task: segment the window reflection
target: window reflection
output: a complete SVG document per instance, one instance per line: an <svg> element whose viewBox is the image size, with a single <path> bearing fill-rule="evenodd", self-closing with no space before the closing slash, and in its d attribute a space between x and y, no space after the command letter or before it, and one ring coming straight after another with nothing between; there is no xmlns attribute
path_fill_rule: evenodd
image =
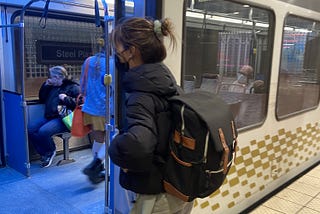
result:
<svg viewBox="0 0 320 214"><path fill-rule="evenodd" d="M277 99L277 115L279 119L317 106L319 101L319 68L320 64L319 51L320 44L319 35L319 27L320 23L291 15L286 18L282 43L282 52Z"/></svg>
<svg viewBox="0 0 320 214"><path fill-rule="evenodd" d="M239 4L227 1L215 1L190 1L186 13L186 28L183 69L184 78L183 85L187 92L198 90L203 90L218 94L227 102L229 103L234 113L238 128L249 127L260 123L264 120L266 113L271 61L271 34L273 26L273 14L267 10L246 5ZM193 89L189 90L192 84Z"/></svg>

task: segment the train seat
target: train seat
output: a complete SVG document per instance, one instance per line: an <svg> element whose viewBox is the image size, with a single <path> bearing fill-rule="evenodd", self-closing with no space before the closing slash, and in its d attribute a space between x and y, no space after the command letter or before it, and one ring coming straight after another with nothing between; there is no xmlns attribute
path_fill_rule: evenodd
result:
<svg viewBox="0 0 320 214"><path fill-rule="evenodd" d="M58 162L57 165L60 165L73 162L75 161L74 159L70 159L69 156L69 140L71 137L71 133L69 132L61 132L63 133L58 133L52 136L53 137L58 137L62 139L63 146L63 159ZM34 104L29 104L27 109L28 121L28 125L31 120L33 121L31 122L36 122L40 117L36 115L44 115L45 104L36 103L32 103Z"/></svg>
<svg viewBox="0 0 320 214"><path fill-rule="evenodd" d="M201 77L200 91L201 90L211 92L216 94L218 91L219 86L220 82L220 78L218 74L208 73L203 73Z"/></svg>
<svg viewBox="0 0 320 214"><path fill-rule="evenodd" d="M57 154L63 154L63 159L59 160L57 164L58 165L60 165L72 162L76 161L74 160L69 158L70 151L78 150L91 147L91 139L89 134L87 137L82 138L78 138L72 137L70 132L61 132L63 133L58 133L52 136L57 148ZM44 104L41 104L36 101L29 101L27 107L27 113L28 125L32 122L36 122L40 119L40 115L44 115ZM30 160L36 160L40 158L40 156L35 150L33 147L32 142L29 142L29 152Z"/></svg>
<svg viewBox="0 0 320 214"><path fill-rule="evenodd" d="M220 94L221 92L225 92L242 93L246 93L246 86L242 84L232 83L224 83L224 82L220 84L218 90L218 94Z"/></svg>
<svg viewBox="0 0 320 214"><path fill-rule="evenodd" d="M57 137L58 137L62 139L63 145L63 159L59 160L57 164L57 165L61 165L73 162L75 162L75 160L69 158L69 140L71 137L71 133L69 132L61 132L63 133L58 133L52 136Z"/></svg>
<svg viewBox="0 0 320 214"><path fill-rule="evenodd" d="M196 76L192 75L186 75L184 76L183 85L183 89L185 93L190 93L194 91L196 82Z"/></svg>

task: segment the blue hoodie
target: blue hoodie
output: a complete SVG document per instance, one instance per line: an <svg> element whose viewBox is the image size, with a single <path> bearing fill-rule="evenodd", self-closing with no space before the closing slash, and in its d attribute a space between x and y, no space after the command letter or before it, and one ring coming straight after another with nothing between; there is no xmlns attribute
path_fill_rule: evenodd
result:
<svg viewBox="0 0 320 214"><path fill-rule="evenodd" d="M81 93L85 95L85 101L81 111L96 116L105 116L106 110L106 88L101 81L106 72L105 71L105 53L99 53L89 58L88 57L82 67L82 71L80 79ZM87 63L89 63L88 71L87 76L87 80L86 83L83 79L84 71ZM114 59L110 58L110 73L112 74L114 70L113 60Z"/></svg>

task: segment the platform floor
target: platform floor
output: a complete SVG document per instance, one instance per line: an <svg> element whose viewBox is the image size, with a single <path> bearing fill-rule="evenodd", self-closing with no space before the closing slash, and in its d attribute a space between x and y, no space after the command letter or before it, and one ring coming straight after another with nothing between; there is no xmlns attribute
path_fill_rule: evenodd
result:
<svg viewBox="0 0 320 214"><path fill-rule="evenodd" d="M100 214L104 213L105 199L105 187L104 182L93 186L81 172L84 166L90 162L92 157L90 149L70 153L70 157L76 159L75 162L60 166L56 166L57 162L62 159L62 155L55 157L53 164L47 168L40 168L39 163L35 162L31 163L31 175L28 179L23 175L10 168L0 168L0 214L48 214ZM318 165L295 181L248 213L255 214L320 214L320 165ZM124 207L122 205L115 207Z"/></svg>
<svg viewBox="0 0 320 214"><path fill-rule="evenodd" d="M250 214L309 214L320 214L320 166L319 164L296 180L285 188L280 191L264 202L251 212Z"/></svg>

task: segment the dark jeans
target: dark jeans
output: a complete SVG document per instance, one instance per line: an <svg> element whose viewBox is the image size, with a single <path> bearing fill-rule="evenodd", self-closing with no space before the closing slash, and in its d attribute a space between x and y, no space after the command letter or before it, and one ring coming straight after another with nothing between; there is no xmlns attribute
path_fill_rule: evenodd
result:
<svg viewBox="0 0 320 214"><path fill-rule="evenodd" d="M60 118L56 118L49 120L45 118L43 118L37 121L29 121L28 128L28 135L29 139L38 153L42 156L44 156L49 153L51 153L56 150L56 147L52 137L52 135L62 132L64 132L68 131L67 127L64 124Z"/></svg>

